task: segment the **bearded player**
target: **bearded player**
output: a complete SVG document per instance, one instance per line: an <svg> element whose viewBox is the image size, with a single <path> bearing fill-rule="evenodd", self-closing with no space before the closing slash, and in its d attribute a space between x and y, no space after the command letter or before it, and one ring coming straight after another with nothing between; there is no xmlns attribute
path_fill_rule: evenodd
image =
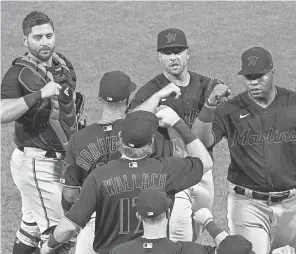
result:
<svg viewBox="0 0 296 254"><path fill-rule="evenodd" d="M141 236L144 232L136 216L136 200L140 190L153 186L165 189L169 196L173 197L175 193L187 188L199 182L203 174L213 166L212 160L207 150L193 134L188 127L172 109L166 108L156 116L152 112L138 111L129 113L124 120L120 134L119 146L122 158L96 168L86 179L79 197L54 232L50 240L42 244L41 253L52 253L57 246L66 241L80 228L85 226L92 214L96 211L96 217L95 221L96 227L95 237L93 246L95 251L99 253L109 253L114 246ZM149 158L153 151L154 135L158 126L158 118L165 124L175 128L180 134L183 139L190 156L185 158L164 157L158 158Z"/></svg>
<svg viewBox="0 0 296 254"><path fill-rule="evenodd" d="M65 171L63 177L64 188L63 189L63 207L67 212L71 207L78 195L81 187L85 179L97 165L103 165L121 157L121 153L118 150L118 137L123 121L130 94L136 89L136 85L131 80L129 76L120 71L112 71L104 74L100 82L99 95L99 103L100 111L99 121L74 134L71 138L68 146L65 158ZM177 156L179 157L184 156L184 147L179 147L180 142L173 142L163 139L162 134L156 133L152 157ZM90 221L80 233L77 240L76 251L77 254L84 254L95 253L92 247L95 227L94 223L95 219L95 213ZM170 86L158 92L159 98L165 98L173 92L177 94L180 89L176 86Z"/></svg>
<svg viewBox="0 0 296 254"><path fill-rule="evenodd" d="M61 54L54 52L55 46L55 32L53 22L45 13L34 11L27 15L22 24L24 44L29 51L23 56L16 58L2 80L1 87L1 124L15 121L15 128L14 139L16 146L11 157L10 163L13 180L20 192L22 200L22 221L19 229L16 234L16 239L13 249L13 254L30 254L35 252L41 232L41 239L45 240L64 214L61 204L62 185L59 180L62 174L62 162L67 144L72 134L77 131L77 116L80 106L84 104L82 95L76 92L76 76L73 66L69 60Z"/></svg>

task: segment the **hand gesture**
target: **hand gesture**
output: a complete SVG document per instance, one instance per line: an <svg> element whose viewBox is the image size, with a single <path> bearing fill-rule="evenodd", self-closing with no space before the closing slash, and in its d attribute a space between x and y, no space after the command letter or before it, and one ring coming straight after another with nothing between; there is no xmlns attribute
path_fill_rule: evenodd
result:
<svg viewBox="0 0 296 254"><path fill-rule="evenodd" d="M173 83L171 83L169 84L157 92L156 95L160 97L160 99L163 99L171 95L171 94L175 94L174 98L177 99L181 94L180 88L176 85Z"/></svg>
<svg viewBox="0 0 296 254"><path fill-rule="evenodd" d="M53 82L55 81L50 81L50 82L46 84L43 88L39 89L41 90L41 96L44 100L44 98L48 98L52 96L59 95L59 90L63 87L57 83Z"/></svg>
<svg viewBox="0 0 296 254"><path fill-rule="evenodd" d="M273 249L272 254L294 254L296 253L294 248L288 245L274 250Z"/></svg>
<svg viewBox="0 0 296 254"><path fill-rule="evenodd" d="M165 107L156 113L156 115L159 119L159 126L162 127L173 127L173 126L180 118L176 112L171 108L169 107Z"/></svg>
<svg viewBox="0 0 296 254"><path fill-rule="evenodd" d="M208 99L208 104L214 106L216 106L225 101L227 101L228 97L229 96L231 92L228 86L222 83L220 83L215 86Z"/></svg>
<svg viewBox="0 0 296 254"><path fill-rule="evenodd" d="M207 208L202 208L195 212L193 218L196 223L200 224L205 228L209 222L213 221L213 217L211 211Z"/></svg>

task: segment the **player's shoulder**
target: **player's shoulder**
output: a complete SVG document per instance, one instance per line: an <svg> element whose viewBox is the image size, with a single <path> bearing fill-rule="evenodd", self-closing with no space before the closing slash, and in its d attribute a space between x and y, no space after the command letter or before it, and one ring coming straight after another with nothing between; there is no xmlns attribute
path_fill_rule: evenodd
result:
<svg viewBox="0 0 296 254"><path fill-rule="evenodd" d="M188 71L188 72L190 75L192 82L200 84L205 86L209 84L212 79L211 78L206 76L192 71Z"/></svg>
<svg viewBox="0 0 296 254"><path fill-rule="evenodd" d="M7 79L16 79L14 78L18 77L19 74L24 67L25 66L17 65L10 65L7 70L4 77Z"/></svg>
<svg viewBox="0 0 296 254"><path fill-rule="evenodd" d="M197 253L204 254L215 253L211 251L209 252L208 246L204 246L198 243L194 242L187 242L179 241L176 243L177 247L177 252L180 253L185 253L192 254ZM212 247L210 248L214 249L216 248Z"/></svg>
<svg viewBox="0 0 296 254"><path fill-rule="evenodd" d="M276 86L277 92L277 96L278 94L279 98L284 100L289 99L293 99L295 104L296 102L296 91L293 91L289 89L282 87L280 87Z"/></svg>
<svg viewBox="0 0 296 254"><path fill-rule="evenodd" d="M112 252L110 253L119 254L130 254L137 253L136 251L142 247L142 242L140 238L136 238L136 239L120 244L113 248Z"/></svg>
<svg viewBox="0 0 296 254"><path fill-rule="evenodd" d="M98 132L101 131L102 131L103 134L102 127L100 124L94 123L90 125L89 125L82 129L76 132L71 136L74 138L80 138L86 136L92 136L94 134L98 135Z"/></svg>
<svg viewBox="0 0 296 254"><path fill-rule="evenodd" d="M157 89L159 90L166 86L166 85L170 83L170 81L165 77L163 73L159 74L147 82L143 87L145 87L151 89Z"/></svg>

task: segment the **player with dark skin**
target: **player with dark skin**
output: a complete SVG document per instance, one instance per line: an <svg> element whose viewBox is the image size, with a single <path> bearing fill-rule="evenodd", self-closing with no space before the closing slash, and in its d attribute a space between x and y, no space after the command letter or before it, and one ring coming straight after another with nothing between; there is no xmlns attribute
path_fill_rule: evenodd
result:
<svg viewBox="0 0 296 254"><path fill-rule="evenodd" d="M166 108L159 112L157 118L152 112L138 111L127 114L120 135L119 145L122 158L96 168L85 180L80 195L70 210L60 222L51 238L42 245L40 253L52 253L57 246L73 236L80 227L84 227L91 217L92 213L96 211L96 230L94 244L94 250L99 253L109 253L114 246L141 236L143 232L141 224L136 217L135 202L140 190L153 185L165 189L169 196L173 197L175 193L196 184L201 178L213 165L211 157L203 145L192 133L188 127L172 109ZM164 157L158 158L149 158L154 140L154 135L158 126L159 118L163 124L176 128L184 140L189 156L185 158Z"/></svg>
<svg viewBox="0 0 296 254"><path fill-rule="evenodd" d="M240 234L252 242L255 253L265 254L276 248L286 245L296 246L296 152L296 92L274 85L274 78L275 72L271 55L266 49L259 47L254 47L245 51L242 55L242 70L237 74L242 75L246 90L223 104L215 108L219 101L219 95L224 91L215 88L208 100L212 107L204 107L199 117L193 125L193 131L204 143L208 147L215 146L223 137L227 137L231 160L228 171L229 188L228 199L228 225L232 234Z"/></svg>

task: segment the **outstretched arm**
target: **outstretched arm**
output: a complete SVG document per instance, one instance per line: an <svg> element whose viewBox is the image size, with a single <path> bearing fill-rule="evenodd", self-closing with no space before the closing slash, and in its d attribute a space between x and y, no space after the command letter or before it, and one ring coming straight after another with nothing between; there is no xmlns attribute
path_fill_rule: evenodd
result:
<svg viewBox="0 0 296 254"><path fill-rule="evenodd" d="M175 93L175 98L177 99L180 95L181 94L180 89L179 87L172 83L171 83L166 86L152 95L152 96L143 103L131 111L134 111L141 110L148 111L154 113L155 113L157 107L158 107L160 100L169 96L173 93Z"/></svg>

